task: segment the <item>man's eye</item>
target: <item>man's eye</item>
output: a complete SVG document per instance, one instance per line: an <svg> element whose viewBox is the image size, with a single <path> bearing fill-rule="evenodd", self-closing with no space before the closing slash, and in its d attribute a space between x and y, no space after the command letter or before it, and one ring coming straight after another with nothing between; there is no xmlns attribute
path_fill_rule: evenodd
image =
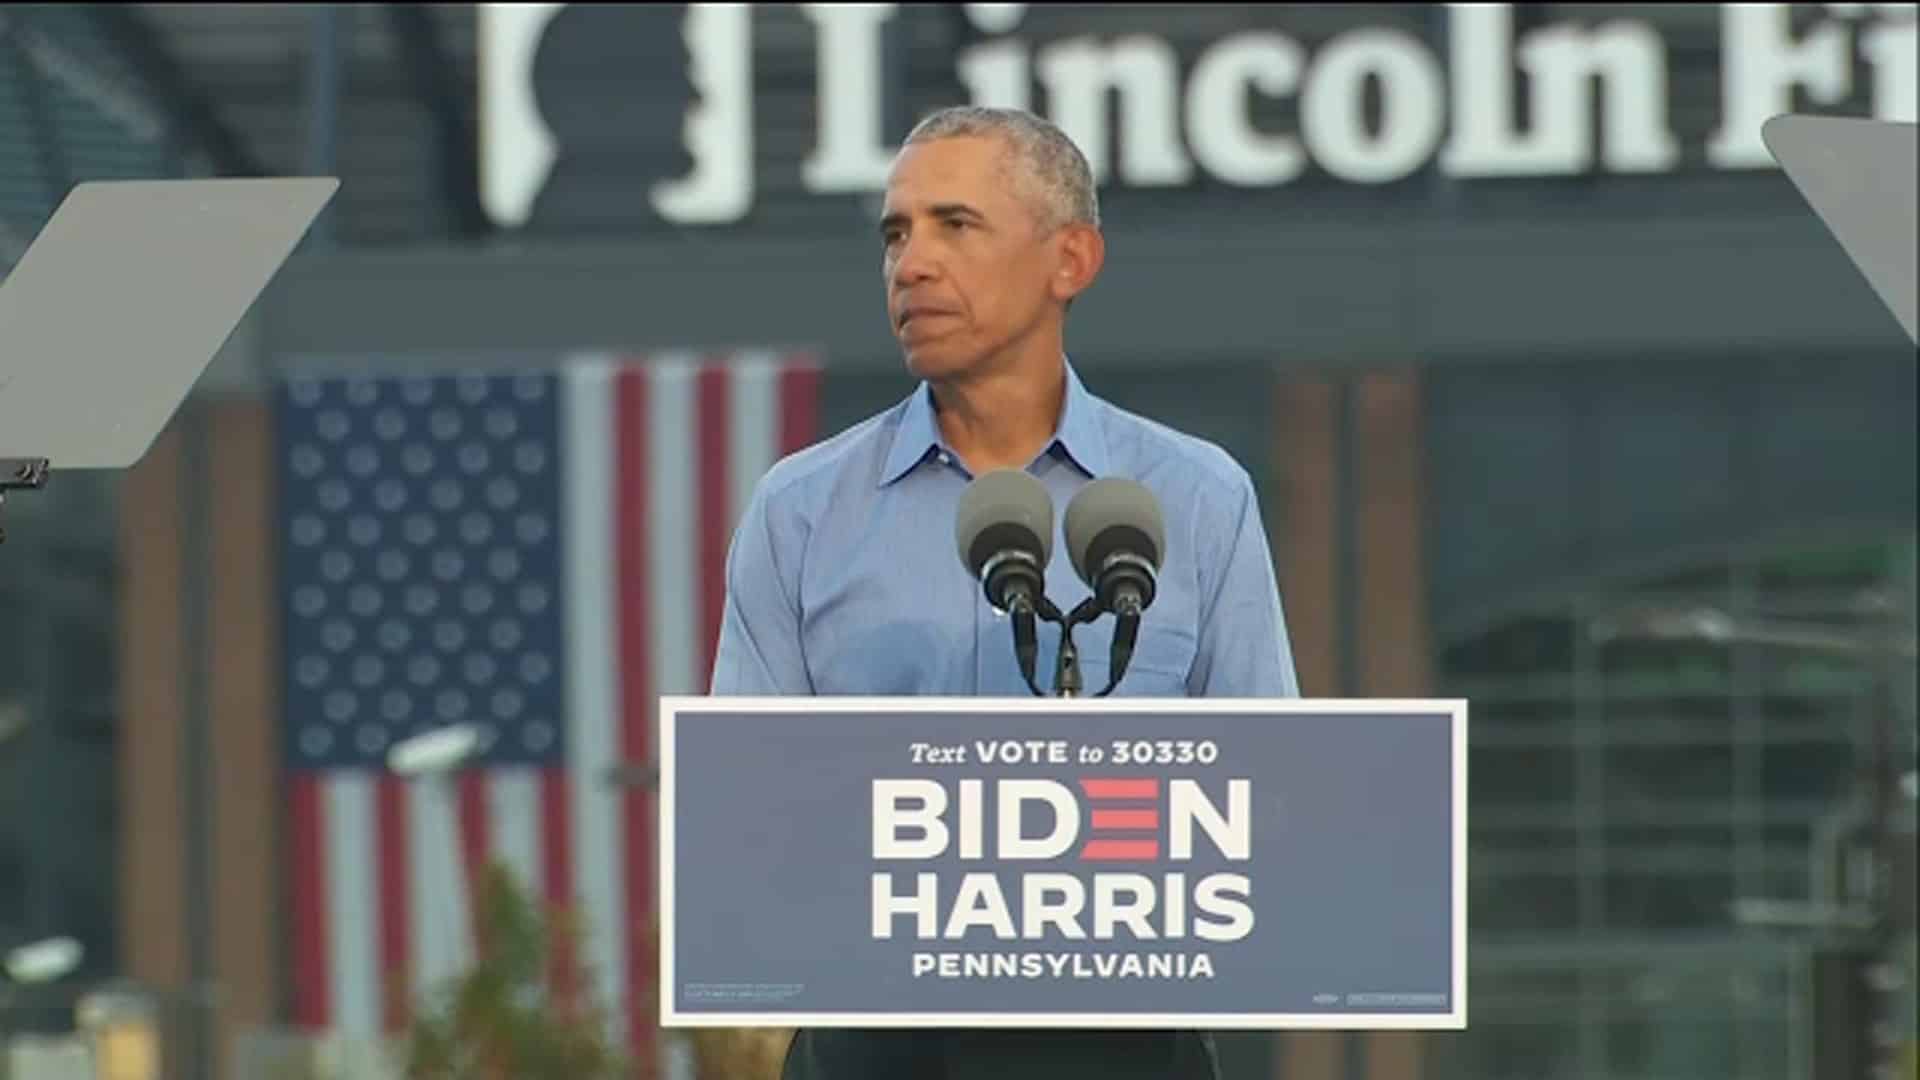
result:
<svg viewBox="0 0 1920 1080"><path fill-rule="evenodd" d="M950 229L962 229L970 226L970 223L960 219L948 219L943 222Z"/></svg>

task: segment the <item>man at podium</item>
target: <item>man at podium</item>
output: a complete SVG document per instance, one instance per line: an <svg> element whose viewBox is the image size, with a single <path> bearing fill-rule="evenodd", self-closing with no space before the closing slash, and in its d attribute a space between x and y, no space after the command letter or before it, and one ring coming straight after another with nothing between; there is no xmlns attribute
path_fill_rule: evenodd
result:
<svg viewBox="0 0 1920 1080"><path fill-rule="evenodd" d="M971 479L995 468L1022 468L1042 481L1059 508L1092 478L1118 475L1147 486L1165 509L1167 547L1155 594L1117 694L1270 698L1299 695L1274 569L1251 477L1218 446L1122 410L1088 391L1066 357L1063 328L1071 301L1094 282L1105 259L1095 187L1086 158L1057 127L1024 111L959 106L930 115L909 134L891 171L879 228L887 315L919 387L889 410L779 462L758 484L735 534L727 570L727 598L711 689L715 695L1029 696L1006 625L953 552L955 505ZM804 1030L793 1040L784 1073L791 1080L1021 1077L1180 1080L1218 1077L1213 1041L1204 1032ZM1047 593L1069 603L1085 592L1057 545L1047 572ZM1089 687L1105 686L1104 645L1093 625L1077 634Z"/></svg>

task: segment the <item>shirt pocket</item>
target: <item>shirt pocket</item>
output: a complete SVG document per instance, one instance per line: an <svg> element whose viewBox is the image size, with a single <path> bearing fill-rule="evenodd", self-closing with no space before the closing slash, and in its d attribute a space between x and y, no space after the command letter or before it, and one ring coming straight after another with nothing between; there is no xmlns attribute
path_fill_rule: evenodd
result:
<svg viewBox="0 0 1920 1080"><path fill-rule="evenodd" d="M1189 676L1197 654L1197 638L1182 629L1148 624L1142 627L1123 677L1113 696L1144 697L1187 696ZM1106 687L1111 671L1109 660L1111 620L1102 620L1097 638L1089 634L1084 641L1079 630L1075 635L1087 695L1097 694Z"/></svg>

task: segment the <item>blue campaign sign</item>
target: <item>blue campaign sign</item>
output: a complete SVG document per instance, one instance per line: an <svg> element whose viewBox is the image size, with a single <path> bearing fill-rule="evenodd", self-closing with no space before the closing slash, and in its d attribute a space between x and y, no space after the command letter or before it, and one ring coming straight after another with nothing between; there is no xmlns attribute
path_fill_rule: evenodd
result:
<svg viewBox="0 0 1920 1080"><path fill-rule="evenodd" d="M661 1023L670 1026L1281 1028L1463 1028L1465 1024L1466 703L1452 700L885 699L663 698L661 718Z"/></svg>

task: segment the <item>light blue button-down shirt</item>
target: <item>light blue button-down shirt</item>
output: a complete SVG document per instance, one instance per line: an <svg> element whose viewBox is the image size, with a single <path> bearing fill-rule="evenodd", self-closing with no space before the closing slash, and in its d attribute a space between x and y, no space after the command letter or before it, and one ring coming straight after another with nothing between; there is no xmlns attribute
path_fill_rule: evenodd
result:
<svg viewBox="0 0 1920 1080"><path fill-rule="evenodd" d="M779 462L760 480L737 528L728 559L725 609L711 689L716 695L811 695L1032 696L1018 672L1008 618L995 613L959 558L953 526L958 499L972 477L941 437L929 388L923 385L899 405ZM1120 409L1089 392L1069 364L1065 404L1053 441L1028 467L1053 494L1057 529L1047 574L1047 596L1065 613L1091 592L1073 571L1057 528L1071 497L1091 478L1119 475L1145 484L1160 500L1168 538L1157 590L1116 696L1298 697L1299 692L1280 596L1254 487L1247 471L1218 446ZM1108 683L1111 616L1074 630L1087 695ZM1051 690L1058 628L1042 623L1037 682Z"/></svg>

